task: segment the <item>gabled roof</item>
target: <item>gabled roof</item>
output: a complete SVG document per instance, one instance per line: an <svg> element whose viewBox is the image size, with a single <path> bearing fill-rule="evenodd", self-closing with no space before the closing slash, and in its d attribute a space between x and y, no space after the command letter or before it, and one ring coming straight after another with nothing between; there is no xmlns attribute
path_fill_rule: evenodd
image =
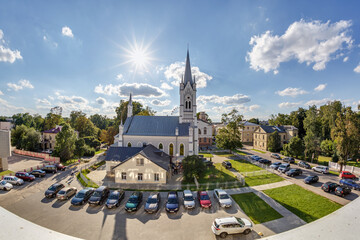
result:
<svg viewBox="0 0 360 240"><path fill-rule="evenodd" d="M282 126L274 126L260 125L260 129L261 128L267 133L274 133L272 132L278 131L280 133L284 133L286 132L284 127Z"/></svg>
<svg viewBox="0 0 360 240"><path fill-rule="evenodd" d="M55 134L61 131L61 127L59 126L60 127L49 129L50 130L46 130L42 133L55 133Z"/></svg>
<svg viewBox="0 0 360 240"><path fill-rule="evenodd" d="M108 151L107 152L105 160L108 161L116 161L120 163L112 168L115 168L133 157L134 156L138 154L140 154L154 163L164 169L167 170L169 169L170 160L170 156L169 155L150 144L148 146L142 147L110 147Z"/></svg>
<svg viewBox="0 0 360 240"><path fill-rule="evenodd" d="M241 121L241 125L242 124L245 126L258 126L260 125L256 124L246 121Z"/></svg>
<svg viewBox="0 0 360 240"><path fill-rule="evenodd" d="M175 136L176 128L180 131L178 136L189 136L189 129L190 123L179 123L179 116L139 116L138 115L127 118L124 125L124 135L129 135L152 136Z"/></svg>

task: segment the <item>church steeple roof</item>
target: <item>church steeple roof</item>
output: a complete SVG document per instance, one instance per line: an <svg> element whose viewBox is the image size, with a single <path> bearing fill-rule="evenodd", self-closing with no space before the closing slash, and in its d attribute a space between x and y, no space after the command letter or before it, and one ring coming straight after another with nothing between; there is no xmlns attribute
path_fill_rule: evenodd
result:
<svg viewBox="0 0 360 240"><path fill-rule="evenodd" d="M132 104L132 93L130 93L129 102L129 104Z"/></svg>
<svg viewBox="0 0 360 240"><path fill-rule="evenodd" d="M192 86L193 83L191 71L190 61L189 54L189 50L187 50L187 54L185 67L184 82L185 86L189 81Z"/></svg>

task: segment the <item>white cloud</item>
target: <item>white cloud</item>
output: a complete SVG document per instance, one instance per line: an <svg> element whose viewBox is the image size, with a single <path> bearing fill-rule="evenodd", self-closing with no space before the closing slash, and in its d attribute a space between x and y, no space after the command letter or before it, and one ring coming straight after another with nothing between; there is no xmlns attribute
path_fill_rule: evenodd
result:
<svg viewBox="0 0 360 240"><path fill-rule="evenodd" d="M315 88L313 89L318 92L321 91L322 91L326 88L327 84L320 84Z"/></svg>
<svg viewBox="0 0 360 240"><path fill-rule="evenodd" d="M185 63L183 62L176 62L166 67L164 72L165 76L168 80L175 80L171 82L174 85L178 87L185 70ZM197 83L197 88L203 88L207 86L207 82L211 80L212 80L213 77L205 73L201 72L199 68L195 66L194 66L192 67L191 68L192 76L195 77L196 85Z"/></svg>
<svg viewBox="0 0 360 240"><path fill-rule="evenodd" d="M128 96L129 96L131 92L133 96L152 97L161 97L166 95L164 91L157 87L144 83L125 83L118 85L114 85L110 84L104 86L100 84L99 85L95 87L94 91L97 93L108 95L112 95L116 94L123 97Z"/></svg>
<svg viewBox="0 0 360 240"><path fill-rule="evenodd" d="M67 26L63 26L65 27L62 27L62 35L73 38L74 36L71 29Z"/></svg>
<svg viewBox="0 0 360 240"><path fill-rule="evenodd" d="M354 67L354 72L359 73L360 73L360 62L359 64L355 69Z"/></svg>
<svg viewBox="0 0 360 240"><path fill-rule="evenodd" d="M306 101L306 105L310 106L314 105L318 105L317 106L326 104L328 102L333 101L329 98L323 98L325 99L315 100L311 100L307 102Z"/></svg>
<svg viewBox="0 0 360 240"><path fill-rule="evenodd" d="M260 106L256 104L254 105L249 106L249 111L251 111L251 112L255 110L260 108Z"/></svg>
<svg viewBox="0 0 360 240"><path fill-rule="evenodd" d="M57 44L56 42L51 40L52 39L47 36L45 34L43 37L44 42L45 42L51 46L55 48L59 47L58 46L58 42Z"/></svg>
<svg viewBox="0 0 360 240"><path fill-rule="evenodd" d="M161 100L155 99L151 101L151 104L157 106L166 106L170 105L171 101L169 100Z"/></svg>
<svg viewBox="0 0 360 240"><path fill-rule="evenodd" d="M36 99L36 103L39 104L40 104L44 105L49 106L51 105L50 101L44 98L45 99Z"/></svg>
<svg viewBox="0 0 360 240"><path fill-rule="evenodd" d="M99 96L96 100L96 103L102 105L106 104L106 100L104 98L100 97Z"/></svg>
<svg viewBox="0 0 360 240"><path fill-rule="evenodd" d="M0 99L0 104L1 114L5 116L9 116L20 112L28 112L34 114L35 112L33 110L24 108L25 107L18 107L9 103L9 102L1 98Z"/></svg>
<svg viewBox="0 0 360 240"><path fill-rule="evenodd" d="M123 79L123 75L122 74L118 74L117 76L116 74L116 79L119 80Z"/></svg>
<svg viewBox="0 0 360 240"><path fill-rule="evenodd" d="M0 89L0 96L3 95L4 95L2 91Z"/></svg>
<svg viewBox="0 0 360 240"><path fill-rule="evenodd" d="M343 60L343 62L347 62L349 58L350 57L345 57Z"/></svg>
<svg viewBox="0 0 360 240"><path fill-rule="evenodd" d="M229 105L240 104L248 102L250 102L250 98L248 96L241 94L236 94L232 96L224 96L222 97L215 95L208 96L202 95L197 98L197 101L201 103L213 103Z"/></svg>
<svg viewBox="0 0 360 240"><path fill-rule="evenodd" d="M166 83L162 83L160 87L163 89L168 90L172 90L173 88L173 87Z"/></svg>
<svg viewBox="0 0 360 240"><path fill-rule="evenodd" d="M67 104L87 104L88 102L89 101L84 98L79 96L58 96L58 99L62 101L62 103Z"/></svg>
<svg viewBox="0 0 360 240"><path fill-rule="evenodd" d="M54 97L53 96L49 96L47 97L51 100L54 100Z"/></svg>
<svg viewBox="0 0 360 240"><path fill-rule="evenodd" d="M254 47L247 54L246 60L250 63L250 67L257 71L263 70L265 73L271 71L277 73L280 63L296 59L299 63L314 64L312 68L316 71L325 69L328 62L336 57L335 53L342 51L345 48L351 48L353 41L352 37L348 35L348 31L353 22L343 20L330 24L330 21L323 23L319 21L313 21L307 22L303 19L290 25L283 35L274 35L269 30L259 36L251 36L250 45Z"/></svg>
<svg viewBox="0 0 360 240"><path fill-rule="evenodd" d="M0 28L0 62L8 62L13 63L18 59L23 59L19 50L12 50L3 45L4 44L6 43L4 39L3 38L4 35L2 30Z"/></svg>
<svg viewBox="0 0 360 240"><path fill-rule="evenodd" d="M31 82L25 79L23 79L19 81L18 84L14 83L7 83L7 86L15 91L17 91L21 90L25 88L33 89L35 87L30 83Z"/></svg>
<svg viewBox="0 0 360 240"><path fill-rule="evenodd" d="M300 88L293 88L289 87L285 89L284 90L275 92L277 94L281 96L288 96L295 97L299 95L307 94L307 91L303 90Z"/></svg>
<svg viewBox="0 0 360 240"><path fill-rule="evenodd" d="M283 102L278 105L280 109L281 108L292 108L300 106L302 103L303 102Z"/></svg>

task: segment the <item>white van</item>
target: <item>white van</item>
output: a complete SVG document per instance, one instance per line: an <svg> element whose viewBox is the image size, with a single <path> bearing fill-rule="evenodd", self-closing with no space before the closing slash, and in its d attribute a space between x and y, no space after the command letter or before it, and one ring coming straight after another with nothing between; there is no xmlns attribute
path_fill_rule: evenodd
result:
<svg viewBox="0 0 360 240"><path fill-rule="evenodd" d="M15 176L4 176L3 180L7 182L8 183L15 185L20 185L24 184L24 181L21 179Z"/></svg>

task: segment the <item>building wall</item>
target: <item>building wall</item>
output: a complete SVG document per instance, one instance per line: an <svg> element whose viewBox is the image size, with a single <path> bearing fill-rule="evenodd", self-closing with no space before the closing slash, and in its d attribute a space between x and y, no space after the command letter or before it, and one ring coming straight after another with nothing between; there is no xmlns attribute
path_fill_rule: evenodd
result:
<svg viewBox="0 0 360 240"><path fill-rule="evenodd" d="M253 135L253 146L254 148L259 150L263 150L267 151L268 149L268 144L269 136L272 134L264 132L261 128L257 128L259 129L255 131ZM280 137L281 144L281 148L283 146L283 142L286 141L286 133L279 133Z"/></svg>
<svg viewBox="0 0 360 240"><path fill-rule="evenodd" d="M254 133L258 126L246 126L245 124L244 128L240 128L241 137L241 141L245 143L252 143L253 141L253 137Z"/></svg>
<svg viewBox="0 0 360 240"><path fill-rule="evenodd" d="M0 130L11 130L13 126L14 125L10 122L0 122Z"/></svg>
<svg viewBox="0 0 360 240"><path fill-rule="evenodd" d="M4 130L0 130L0 170L4 171L7 170L8 170L8 164L7 157L11 156L11 132L9 131Z"/></svg>
<svg viewBox="0 0 360 240"><path fill-rule="evenodd" d="M114 169L115 173L115 182L120 183L134 183L138 184L147 183L155 183L166 184L167 182L168 172L164 169L160 167L140 154L137 154L132 158L120 165ZM137 159L144 159L144 164L141 166L137 166ZM139 173L142 173L143 175L142 181L139 181L138 178ZM154 174L159 174L159 181L155 181ZM126 180L122 180L122 173L126 173Z"/></svg>
<svg viewBox="0 0 360 240"><path fill-rule="evenodd" d="M203 121L198 121L198 130L199 146L202 147L207 146L211 146L212 144L212 125Z"/></svg>
<svg viewBox="0 0 360 240"><path fill-rule="evenodd" d="M42 144L43 149L48 149L53 150L55 149L56 141L56 134L54 133L42 133L43 144ZM47 141L45 143L45 140L49 140Z"/></svg>

